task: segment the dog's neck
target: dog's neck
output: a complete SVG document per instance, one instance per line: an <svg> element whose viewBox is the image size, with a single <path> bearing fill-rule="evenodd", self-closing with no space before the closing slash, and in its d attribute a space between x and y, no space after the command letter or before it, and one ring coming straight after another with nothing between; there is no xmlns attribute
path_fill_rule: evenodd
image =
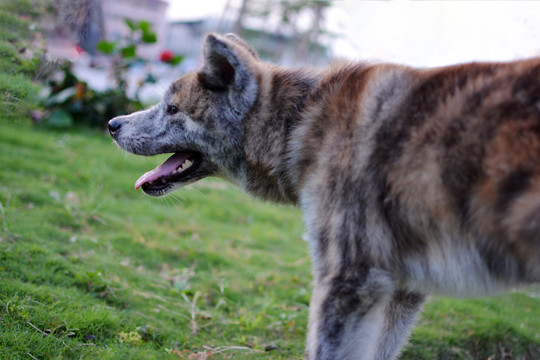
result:
<svg viewBox="0 0 540 360"><path fill-rule="evenodd" d="M289 146L292 133L302 119L302 114L310 104L310 97L312 93L318 86L318 73L311 71L268 66L262 69L259 80L259 90L257 99L250 112L244 120L245 190L257 197L275 202L296 204L298 200L298 191L296 183L290 175L291 160L289 154Z"/></svg>
<svg viewBox="0 0 540 360"><path fill-rule="evenodd" d="M295 69L288 69L277 67L264 68L259 79L259 94L253 107L244 120L244 143L245 165L242 183L245 190L257 197L280 203L298 204L305 169L309 167L314 157L307 151L297 151L299 146L303 147L318 139L306 138L307 134L318 136L311 131L305 131L306 127L311 128L317 120L321 120L328 99L347 82L351 82L359 71L369 68L365 66L336 67L323 70ZM299 153L304 155L300 157L291 155Z"/></svg>

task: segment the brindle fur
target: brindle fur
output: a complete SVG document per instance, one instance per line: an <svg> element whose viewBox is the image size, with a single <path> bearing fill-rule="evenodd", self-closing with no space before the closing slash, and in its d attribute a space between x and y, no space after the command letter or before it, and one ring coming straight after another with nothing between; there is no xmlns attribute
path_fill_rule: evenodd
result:
<svg viewBox="0 0 540 360"><path fill-rule="evenodd" d="M313 261L314 288L311 302L306 359L396 359L427 293L461 296L488 294L508 287L540 281L540 59L503 63L476 63L431 69L418 69L390 64L338 63L324 70L283 68L260 61L253 50L236 36L210 34L205 41L205 62L200 71L185 75L173 83L161 103L148 110L112 120L119 129L112 134L120 148L143 155L190 150L202 153L201 166L171 190L206 176L219 176L234 182L256 197L302 207ZM164 111L171 103L181 111L171 117Z"/></svg>

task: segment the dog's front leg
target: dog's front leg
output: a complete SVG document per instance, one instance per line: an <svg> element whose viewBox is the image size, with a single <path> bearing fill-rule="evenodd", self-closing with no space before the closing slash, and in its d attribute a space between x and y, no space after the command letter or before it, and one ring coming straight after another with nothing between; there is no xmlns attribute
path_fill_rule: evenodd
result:
<svg viewBox="0 0 540 360"><path fill-rule="evenodd" d="M371 360L375 358L379 337L384 326L385 317L383 312L391 300L392 282L389 274L375 268L366 268L362 269L351 269L345 273L316 280L310 308L310 314L308 335L306 347L306 360L350 360L354 359L363 360Z"/></svg>
<svg viewBox="0 0 540 360"><path fill-rule="evenodd" d="M410 333L411 328L415 320L417 315L421 309L426 297L416 292L409 292L402 290L398 290L394 295L392 299L387 305L384 310L384 324L377 348L375 360L385 360L397 358L399 351L408 338Z"/></svg>

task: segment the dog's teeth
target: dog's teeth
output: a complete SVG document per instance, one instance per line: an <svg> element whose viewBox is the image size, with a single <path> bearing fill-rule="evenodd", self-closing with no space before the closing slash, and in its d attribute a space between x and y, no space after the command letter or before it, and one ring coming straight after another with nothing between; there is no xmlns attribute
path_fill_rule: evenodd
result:
<svg viewBox="0 0 540 360"><path fill-rule="evenodd" d="M192 166L193 163L194 162L188 159L182 164L182 169L184 170Z"/></svg>
<svg viewBox="0 0 540 360"><path fill-rule="evenodd" d="M189 160L185 160L171 175L179 174L180 173L184 171L193 165L193 161Z"/></svg>
<svg viewBox="0 0 540 360"><path fill-rule="evenodd" d="M182 171L186 170L187 168L192 167L190 166L194 163L190 160L186 160L185 162L181 164L181 165L176 171L178 172L179 170Z"/></svg>

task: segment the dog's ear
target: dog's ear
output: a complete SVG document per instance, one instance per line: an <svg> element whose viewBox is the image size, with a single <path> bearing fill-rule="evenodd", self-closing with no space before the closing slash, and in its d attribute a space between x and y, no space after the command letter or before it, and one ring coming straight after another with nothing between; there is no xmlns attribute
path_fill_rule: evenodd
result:
<svg viewBox="0 0 540 360"><path fill-rule="evenodd" d="M250 47L241 39L233 34L229 34L222 36L215 34L209 34L204 41L204 64L202 69L198 74L199 80L204 87L210 90L228 92L230 101L238 113L246 113L252 105L255 100L257 93L257 83L254 73L254 64L259 60L254 50Z"/></svg>
<svg viewBox="0 0 540 360"><path fill-rule="evenodd" d="M257 54L255 50L250 46L242 39L240 37L233 33L228 33L224 35L225 38L232 41L241 46L251 54L255 59L259 59Z"/></svg>

